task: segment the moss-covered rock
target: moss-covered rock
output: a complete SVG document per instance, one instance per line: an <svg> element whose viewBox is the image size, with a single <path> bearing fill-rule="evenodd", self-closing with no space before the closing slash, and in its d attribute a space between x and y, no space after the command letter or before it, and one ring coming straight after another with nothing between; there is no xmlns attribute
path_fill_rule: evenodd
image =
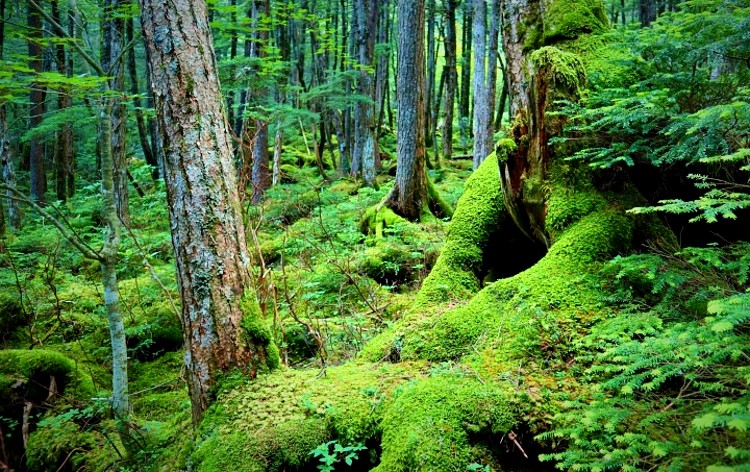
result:
<svg viewBox="0 0 750 472"><path fill-rule="evenodd" d="M5 399L0 404L0 412L6 412L5 408L11 408L19 402L11 400L15 398L40 403L47 400L51 378L54 377L58 393L72 399L88 398L94 394L95 390L90 376L83 371L73 360L56 351L38 349L36 350L0 350L0 398Z"/></svg>

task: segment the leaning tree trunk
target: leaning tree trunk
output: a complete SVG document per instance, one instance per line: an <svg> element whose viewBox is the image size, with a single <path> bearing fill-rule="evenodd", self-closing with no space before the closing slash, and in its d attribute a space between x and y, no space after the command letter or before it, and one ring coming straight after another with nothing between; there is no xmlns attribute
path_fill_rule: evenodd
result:
<svg viewBox="0 0 750 472"><path fill-rule="evenodd" d="M186 353L187 376L194 422L198 422L212 399L212 390L221 374L237 368L253 377L260 371L278 365L278 352L271 338L270 330L262 319L247 267L249 259L238 193L230 133L223 109L212 38L208 24L205 0L140 0L142 25L153 84L160 143L164 153L165 178L182 304L181 315Z"/></svg>

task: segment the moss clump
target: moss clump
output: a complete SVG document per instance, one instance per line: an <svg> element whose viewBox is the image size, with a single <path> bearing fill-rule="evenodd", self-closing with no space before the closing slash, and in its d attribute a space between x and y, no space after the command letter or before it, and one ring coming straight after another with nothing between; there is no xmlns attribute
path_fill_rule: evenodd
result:
<svg viewBox="0 0 750 472"><path fill-rule="evenodd" d="M579 96L586 81L586 73L583 63L578 55L550 46L546 46L535 51L530 55L530 59L534 65L537 73L541 75L545 83L552 83L557 91L562 92L566 96Z"/></svg>
<svg viewBox="0 0 750 472"><path fill-rule="evenodd" d="M601 0L557 0L548 4L543 14L543 23L544 27L543 42L548 45L563 40L571 40L588 33L602 33L608 29L609 23L604 6Z"/></svg>
<svg viewBox="0 0 750 472"><path fill-rule="evenodd" d="M489 455L474 438L484 434L503 433L509 430L517 420L517 414L499 389L482 384L479 380L461 375L442 374L425 380L408 384L398 395L384 416L382 441L383 451L380 465L374 470L382 472L415 471L465 471L469 465Z"/></svg>
<svg viewBox="0 0 750 472"><path fill-rule="evenodd" d="M501 359L521 358L525 356L562 359L566 346L558 342L576 334L571 331L591 322L594 317L602 315L604 306L598 295L599 282L595 275L596 263L613 256L629 243L633 230L633 222L620 212L603 210L586 216L563 233L543 258L531 268L512 277L500 280L488 286L472 298L468 304L437 312L431 316L413 321L398 329L402 357L406 359L417 358L435 361L460 358L475 349L490 346Z"/></svg>
<svg viewBox="0 0 750 472"><path fill-rule="evenodd" d="M263 318L257 299L254 293L247 293L240 299L240 307L243 314L241 324L245 338L245 342L255 350L260 349L265 350L264 365L260 365L261 371L266 370L272 370L278 368L280 364L280 355L279 350L274 341L270 325L268 321Z"/></svg>
<svg viewBox="0 0 750 472"><path fill-rule="evenodd" d="M37 403L45 401L49 393L47 389L50 383L50 377L55 376L58 392L73 398L84 398L92 396L95 391L91 378L79 369L75 362L58 352L49 350L0 350L0 398L8 399L20 395L27 400ZM1 406L0 411L5 411Z"/></svg>
<svg viewBox="0 0 750 472"><path fill-rule="evenodd" d="M260 471L285 470L289 465L297 467L309 460L308 454L318 445L334 437L346 442L364 442L379 436L379 428L384 412L391 403L394 389L405 382L421 376L422 364L403 363L399 365L367 366L350 364L326 369L324 376L312 371L279 370L248 382L243 377L220 394L216 403L208 410L198 434L207 439L199 444L192 457L196 470L205 471L231 470Z"/></svg>
<svg viewBox="0 0 750 472"><path fill-rule="evenodd" d="M82 431L78 425L71 421L66 421L56 425L54 428L48 427L40 428L30 435L26 450L26 465L28 470L47 471L61 470L59 468L70 454L69 460L72 470L79 470L83 467L87 470L91 470L86 466L88 452L100 447L94 433ZM104 463L100 469L105 468Z"/></svg>
<svg viewBox="0 0 750 472"><path fill-rule="evenodd" d="M381 203L372 207L368 208L362 216L360 222L360 231L366 235L373 235L377 238L382 238L384 234L384 229L401 224L406 224L408 221L383 204Z"/></svg>

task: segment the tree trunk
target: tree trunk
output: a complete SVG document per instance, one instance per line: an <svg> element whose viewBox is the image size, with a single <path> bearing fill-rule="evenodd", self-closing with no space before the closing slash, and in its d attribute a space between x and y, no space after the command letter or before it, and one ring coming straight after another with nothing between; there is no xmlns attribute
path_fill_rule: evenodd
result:
<svg viewBox="0 0 750 472"><path fill-rule="evenodd" d="M6 107L3 102L0 106L0 165L2 168L0 170L2 181L5 185L15 188L15 178L13 170L13 157L11 151L11 144L8 135ZM21 225L21 215L19 210L17 201L12 198L12 191L6 190L5 195L8 217L8 222L11 227L15 229L20 229ZM5 22L3 20L0 24L0 62L4 57ZM5 18L5 14L6 0L0 0L0 18ZM5 228L4 214L0 213L0 219L3 219L3 228Z"/></svg>
<svg viewBox="0 0 750 472"><path fill-rule="evenodd" d="M558 19L552 15L560 11L553 9L544 10L545 2L537 0L504 0L502 10L504 30L503 39L509 83L511 120L514 124L511 133L517 147L504 163L501 171L503 191L506 207L517 224L525 233L549 246L550 240L545 224L547 212L546 191L543 183L548 175L548 168L555 154L549 143L550 138L559 134L563 118L553 118L546 116L556 99L577 99L579 92L585 81L585 73L582 62L576 55L549 45L542 47L539 43L533 52L529 51L530 35L537 32L521 26L525 24L536 24L543 31L546 23L554 25ZM561 40L569 41L578 35L606 29L607 19L603 4L594 2L587 15L581 16L577 23L568 25L567 37ZM557 80L560 66L567 68L566 80Z"/></svg>
<svg viewBox="0 0 750 472"><path fill-rule="evenodd" d="M486 79L486 58L487 54L486 47L486 0L473 0L473 19L472 32L474 49L473 92L473 133L474 137L473 146L473 169L475 170L491 151L491 138L488 134L490 128L489 117L490 119L489 103L487 103L488 93L488 85Z"/></svg>
<svg viewBox="0 0 750 472"><path fill-rule="evenodd" d="M43 140L38 136L32 136L29 142L30 197L43 207L45 202L45 193L47 186L44 147ZM37 74L42 73L42 48L40 43L43 35L41 14L29 3L28 10L28 51L30 68ZM29 117L29 130L32 130L40 125L44 117L46 89L42 84L35 82L31 84Z"/></svg>
<svg viewBox="0 0 750 472"><path fill-rule="evenodd" d="M357 91L362 97L368 97L368 101L361 100L356 103L354 113L354 160L359 166L364 183L369 186L375 186L375 154L377 149L376 144L374 117L374 84L371 69L373 64L375 40L379 13L377 0L357 0L355 17L357 28L356 40L358 65L359 69Z"/></svg>
<svg viewBox="0 0 750 472"><path fill-rule="evenodd" d="M453 147L453 131L454 107L458 77L457 75L456 62L457 47L456 40L456 9L458 5L458 0L445 0L445 23L446 27L445 38L445 67L444 71L445 75L444 104L442 143L442 151L444 159L451 159Z"/></svg>
<svg viewBox="0 0 750 472"><path fill-rule="evenodd" d="M165 174L174 248L182 301L182 321L186 354L187 375L194 422L198 422L212 399L212 390L221 374L239 368L253 378L259 371L278 365L278 351L272 341L270 331L261 316L247 267L249 259L238 193L230 133L223 109L211 33L208 26L205 0L140 0L141 18L154 90L159 131L160 149L164 150Z"/></svg>
<svg viewBox="0 0 750 472"><path fill-rule="evenodd" d="M394 186L387 198L386 205L398 214L412 221L419 219L427 198L427 181L425 165L424 128L424 23L425 7L424 0L403 0L398 3L398 63L397 86L398 107L397 126L397 165Z"/></svg>
<svg viewBox="0 0 750 472"><path fill-rule="evenodd" d="M123 224L129 225L130 219L128 200L128 184L126 151L126 119L125 104L123 97L125 88L124 83L124 21L121 9L125 7L124 0L104 0L103 17L103 33L102 66L110 78L108 82L108 89L110 93L119 94L118 98L113 105L111 116L112 122L111 142L113 171L114 195L118 215Z"/></svg>
<svg viewBox="0 0 750 472"><path fill-rule="evenodd" d="M254 135L252 141L252 167L251 171L252 197L252 204L259 204L265 192L271 185L268 145L269 141L268 134L268 123L266 119L256 118L254 122ZM270 5L268 0L253 0L251 8L251 26L255 29L251 49L250 58L261 59L265 56L264 49L269 37L268 29L263 24L263 20L270 15ZM259 101L265 99L270 93L269 87L264 86L259 88L251 86L251 90L248 90L248 96L252 98L251 103L257 105ZM255 71L256 75L260 72L258 67ZM244 184L240 191L244 193Z"/></svg>
<svg viewBox="0 0 750 472"><path fill-rule="evenodd" d="M67 121L60 125L54 151L55 183L56 198L60 201L65 201L73 194L72 189L68 189L70 178L69 174L73 172L73 131L72 124ZM55 59L58 72L72 78L72 68L68 67L69 63L64 44L60 43L55 46ZM58 92L58 109L62 114L66 108L72 106L72 99L68 86L63 86ZM62 24L58 0L53 0L51 4L53 18L58 24ZM69 14L69 29L71 26Z"/></svg>
<svg viewBox="0 0 750 472"><path fill-rule="evenodd" d="M159 168L155 150L149 140L149 133L142 109L142 105L138 80L136 62L135 46L133 44L128 51L128 72L130 83L130 91L132 98L139 139L145 162L151 167L151 176L154 181L158 180L159 176ZM128 44L132 44L134 37L134 18L128 18L126 28L126 35Z"/></svg>
<svg viewBox="0 0 750 472"><path fill-rule="evenodd" d="M435 24L437 20L436 7L436 0L427 0L427 41L426 46L427 50L425 98L425 116L424 120L425 132L425 146L429 148L433 145L434 138L432 131L433 127L432 122L432 116L433 102L435 94L435 84L437 75L436 52ZM428 159L428 166L430 164Z"/></svg>
<svg viewBox="0 0 750 472"><path fill-rule="evenodd" d="M471 62L472 40L472 0L464 0L463 13L461 72L461 79L459 109L459 123L462 149L466 151L469 136L470 122L470 105L471 83Z"/></svg>

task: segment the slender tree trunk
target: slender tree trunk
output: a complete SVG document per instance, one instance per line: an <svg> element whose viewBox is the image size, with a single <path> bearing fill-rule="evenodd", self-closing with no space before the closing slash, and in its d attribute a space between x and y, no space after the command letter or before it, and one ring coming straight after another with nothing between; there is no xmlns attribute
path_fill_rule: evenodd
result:
<svg viewBox="0 0 750 472"><path fill-rule="evenodd" d="M114 196L118 215L123 224L129 225L130 219L128 200L128 184L126 151L126 118L125 103L123 97L125 88L124 83L124 21L121 9L125 7L124 0L104 0L103 14L104 18L103 33L102 66L110 78L108 82L109 93L120 94L111 111L112 126L111 139L114 192Z"/></svg>
<svg viewBox="0 0 750 472"><path fill-rule="evenodd" d="M427 20L427 42L426 46L427 50L426 75L425 108L425 117L424 121L425 129L425 147L432 147L434 138L432 131L433 127L432 122L432 112L435 93L436 70L437 66L436 61L436 49L435 24L437 20L436 7L436 0L427 0L426 10ZM431 165L427 159L428 165Z"/></svg>
<svg viewBox="0 0 750 472"><path fill-rule="evenodd" d="M375 154L377 149L376 142L374 116L374 95L373 76L371 69L373 64L377 19L379 15L377 0L356 0L356 14L357 34L356 38L359 73L358 82L358 94L371 100L356 102L354 113L354 150L355 162L361 165L362 178L365 184L371 186L375 185Z"/></svg>
<svg viewBox="0 0 750 472"><path fill-rule="evenodd" d="M16 185L13 169L13 158L11 150L11 145L8 133L6 108L5 103L0 103L0 162L2 183L14 189ZM20 229L21 225L21 214L16 200L12 198L12 194L11 190L6 190L5 195L8 217L8 222L11 227L15 229ZM4 57L5 21L0 21L0 63ZM0 18L5 19L6 4L6 0L0 0ZM3 235L5 232L5 227L4 212L1 212L0 217L3 221ZM2 206L2 197L0 197L0 210L3 210Z"/></svg>
<svg viewBox="0 0 750 472"><path fill-rule="evenodd" d="M221 373L238 368L253 378L259 370L278 365L278 351L274 345L268 328L261 316L247 267L249 259L241 211L229 128L223 109L212 38L208 25L205 0L140 0L141 18L153 83L161 148L165 153L165 175L175 257L182 299L182 323L184 335L188 383L194 422L199 421L212 399L212 391Z"/></svg>
<svg viewBox="0 0 750 472"><path fill-rule="evenodd" d="M490 113L487 102L488 94L486 76L486 0L473 0L473 19L472 32L474 49L473 92L473 169L477 168L489 153L491 148L488 134Z"/></svg>
<svg viewBox="0 0 750 472"><path fill-rule="evenodd" d="M457 58L456 29L456 9L458 5L458 0L445 0L445 23L446 27L445 38L445 69L444 110L443 119L444 121L442 137L442 153L444 159L450 159L452 155L454 110L454 103L458 79L456 65Z"/></svg>
<svg viewBox="0 0 750 472"><path fill-rule="evenodd" d="M639 19L642 27L649 27L654 20L656 19L657 15L657 10L655 0L639 0Z"/></svg>
<svg viewBox="0 0 750 472"><path fill-rule="evenodd" d="M100 253L100 258L105 305L109 327L112 356L112 408L119 420L123 421L121 432L122 440L127 440L128 434L125 424L129 416L127 348L122 314L120 310L118 282L116 269L120 242L120 222L117 207L115 189L114 142L112 137L114 120L112 116L117 100L113 98L107 98L102 117L102 131L101 142L106 144L102 146L101 171L101 191L103 203L103 214L105 226L104 244Z"/></svg>
<svg viewBox="0 0 750 472"><path fill-rule="evenodd" d="M389 47L387 47L390 40L389 37L389 4L388 0L382 0L379 9L379 17L377 27L377 32L376 45L385 46L380 53L376 53L375 60L375 109L376 126L375 136L380 137L382 125L385 119L385 109L387 106L386 97L389 84L388 77L388 70L391 56Z"/></svg>
<svg viewBox="0 0 750 472"><path fill-rule="evenodd" d="M424 57L424 23L425 7L424 0L401 0L398 4L398 64L397 87L398 106L397 127L397 167L394 185L385 203L398 214L412 221L418 221L427 199L427 183L424 140Z"/></svg>
<svg viewBox="0 0 750 472"><path fill-rule="evenodd" d="M159 174L157 158L151 143L149 141L149 134L145 118L143 113L137 71L135 48L133 45L128 52L128 72L130 84L130 92L132 96L134 110L138 132L139 139L145 162L152 168L151 175L153 180L158 180ZM126 32L127 43L132 44L134 37L134 18L127 19Z"/></svg>
<svg viewBox="0 0 750 472"><path fill-rule="evenodd" d="M54 150L55 186L57 200L64 201L73 193L68 189L69 173L73 172L72 166L73 158L73 131L72 124L67 121L60 125ZM72 70L68 70L68 60L64 44L60 43L55 46L55 60L58 72L72 78ZM62 113L73 104L68 86L63 86L58 92L58 110ZM57 0L51 1L52 17L58 24L62 24L60 8Z"/></svg>
<svg viewBox="0 0 750 472"><path fill-rule="evenodd" d="M472 0L465 0L463 7L463 34L462 47L461 70L460 98L459 103L459 123L461 138L461 145L464 151L466 151L470 127L470 109L471 75L472 27L473 20L472 17Z"/></svg>
<svg viewBox="0 0 750 472"><path fill-rule="evenodd" d="M38 136L32 136L29 141L30 194L32 199L43 207L45 202L45 193L47 186L44 147L43 140ZM30 68L37 74L42 73L42 48L40 43L43 37L42 20L40 13L29 3L28 10L28 51ZM44 117L46 89L41 83L35 82L31 84L30 98L29 129L32 130L40 125Z"/></svg>

